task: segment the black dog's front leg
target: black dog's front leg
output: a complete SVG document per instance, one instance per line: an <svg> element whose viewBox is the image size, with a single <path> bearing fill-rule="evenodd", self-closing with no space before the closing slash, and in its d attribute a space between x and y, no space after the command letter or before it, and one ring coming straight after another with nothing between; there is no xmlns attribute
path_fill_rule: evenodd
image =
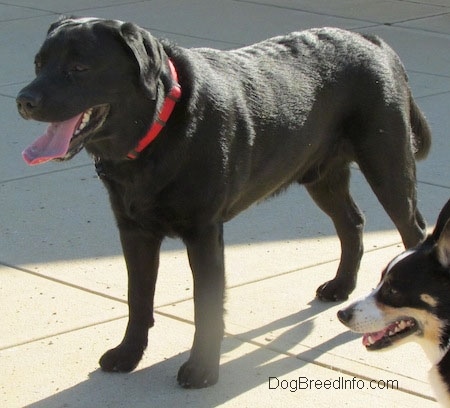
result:
<svg viewBox="0 0 450 408"><path fill-rule="evenodd" d="M185 388L203 388L214 384L218 381L219 371L220 349L224 332L223 313L224 291L225 282L224 271L224 257L223 226L220 224L197 229L184 239L187 247L189 260L193 275L194 283L195 325L195 334L189 360L181 366L178 375L178 383Z"/></svg>
<svg viewBox="0 0 450 408"><path fill-rule="evenodd" d="M158 269L161 240L146 237L137 230L120 229L120 234L122 246L128 270L128 295L129 319L125 335L122 341L117 347L106 352L100 359L100 366L104 371L125 372L133 371L141 359L148 342L148 329L154 325L153 310L153 302Z"/></svg>

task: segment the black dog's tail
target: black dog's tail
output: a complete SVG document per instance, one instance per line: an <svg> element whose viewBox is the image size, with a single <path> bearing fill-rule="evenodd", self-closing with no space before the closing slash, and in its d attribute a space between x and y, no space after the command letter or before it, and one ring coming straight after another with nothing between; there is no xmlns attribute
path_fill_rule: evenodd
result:
<svg viewBox="0 0 450 408"><path fill-rule="evenodd" d="M429 152L431 145L431 131L423 113L421 111L414 100L411 95L410 100L410 120L412 129L413 137L413 146L416 160L421 160L426 158Z"/></svg>

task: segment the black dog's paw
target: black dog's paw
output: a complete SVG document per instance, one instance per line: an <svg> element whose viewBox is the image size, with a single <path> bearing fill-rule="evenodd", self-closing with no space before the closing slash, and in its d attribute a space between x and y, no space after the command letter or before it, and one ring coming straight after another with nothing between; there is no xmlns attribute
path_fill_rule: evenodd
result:
<svg viewBox="0 0 450 408"><path fill-rule="evenodd" d="M141 359L143 354L143 350L132 349L128 347L119 345L119 346L106 352L100 359L99 363L102 369L103 370L109 372L129 372L135 369Z"/></svg>
<svg viewBox="0 0 450 408"><path fill-rule="evenodd" d="M185 388L203 388L208 387L217 383L219 375L219 366L217 365L213 367L202 365L190 360L189 360L181 366L179 370L177 380L180 385Z"/></svg>
<svg viewBox="0 0 450 408"><path fill-rule="evenodd" d="M326 301L334 301L334 302L347 300L349 295L354 288L343 282L336 279L334 279L323 284L318 288L316 292L316 296L319 300Z"/></svg>

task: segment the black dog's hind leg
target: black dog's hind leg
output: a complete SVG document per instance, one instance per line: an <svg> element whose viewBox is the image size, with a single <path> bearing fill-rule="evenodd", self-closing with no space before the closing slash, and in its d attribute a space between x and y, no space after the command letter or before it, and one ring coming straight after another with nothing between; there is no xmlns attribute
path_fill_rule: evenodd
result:
<svg viewBox="0 0 450 408"><path fill-rule="evenodd" d="M317 289L317 297L322 300L333 301L346 300L356 285L357 274L363 253L363 237L364 218L350 194L349 187L350 171L347 163L331 168L320 180L306 186L307 190L316 203L325 213L331 217L341 244L341 257L336 276L333 280L326 282Z"/></svg>
<svg viewBox="0 0 450 408"><path fill-rule="evenodd" d="M355 144L356 161L378 199L396 226L402 238L403 243L406 248L414 247L426 237L426 224L423 217L417 207L416 174L416 165L407 131L407 126L403 123L403 119L395 118L386 124L380 124L364 138L359 138ZM382 117L389 118L388 112ZM381 133L380 129L384 129Z"/></svg>
<svg viewBox="0 0 450 408"><path fill-rule="evenodd" d="M183 237L187 248L189 260L193 275L194 283L195 325L195 334L189 360L181 366L178 375L178 383L185 388L202 388L215 384L218 380L221 341L224 333L223 310L225 279L224 274L224 255L223 226L219 224L198 228Z"/></svg>
<svg viewBox="0 0 450 408"><path fill-rule="evenodd" d="M122 246L128 270L128 296L129 320L123 340L117 347L106 352L100 359L100 365L103 370L117 372L128 372L133 370L138 364L148 343L148 329L154 325L153 304L159 261L159 255L161 240L148 238L138 231L121 229L120 234Z"/></svg>

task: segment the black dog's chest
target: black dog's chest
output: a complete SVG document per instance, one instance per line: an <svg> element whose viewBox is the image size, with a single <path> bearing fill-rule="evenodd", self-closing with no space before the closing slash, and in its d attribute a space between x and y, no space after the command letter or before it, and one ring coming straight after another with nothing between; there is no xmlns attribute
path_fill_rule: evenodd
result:
<svg viewBox="0 0 450 408"><path fill-rule="evenodd" d="M125 183L118 182L104 177L101 177L109 193L111 206L119 226L124 224L138 227L141 231L162 236L177 236L185 227L183 220L186 220L186 216L180 208L179 203L167 199L167 194L164 190L160 190L157 186L140 183L129 180Z"/></svg>

